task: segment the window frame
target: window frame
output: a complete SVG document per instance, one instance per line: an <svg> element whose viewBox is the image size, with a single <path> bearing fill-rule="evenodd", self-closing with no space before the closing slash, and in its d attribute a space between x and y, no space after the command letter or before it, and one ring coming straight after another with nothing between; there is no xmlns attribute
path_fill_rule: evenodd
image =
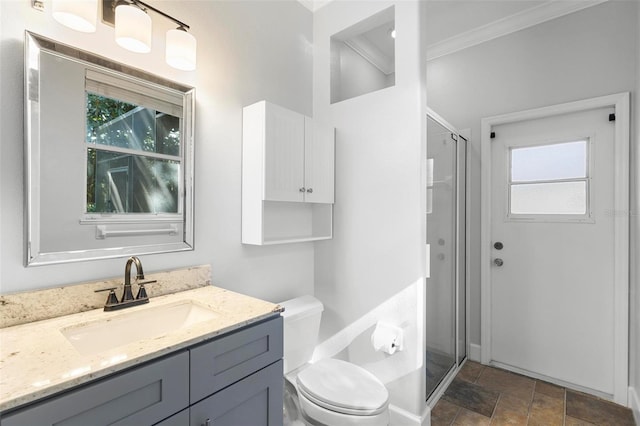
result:
<svg viewBox="0 0 640 426"><path fill-rule="evenodd" d="M593 151L594 135L588 136L580 136L542 142L506 146L506 161L505 192L507 203L505 203L505 221L512 222L569 223L596 223L593 214L594 199L593 194L593 180L594 176ZM512 153L514 149L520 149L550 146L582 141L586 142L586 152L585 177L577 178L547 179L543 180L521 181L512 181ZM511 208L512 202L511 189L513 185L519 186L533 184L558 183L564 182L585 182L586 187L585 192L585 214L531 213L512 213Z"/></svg>

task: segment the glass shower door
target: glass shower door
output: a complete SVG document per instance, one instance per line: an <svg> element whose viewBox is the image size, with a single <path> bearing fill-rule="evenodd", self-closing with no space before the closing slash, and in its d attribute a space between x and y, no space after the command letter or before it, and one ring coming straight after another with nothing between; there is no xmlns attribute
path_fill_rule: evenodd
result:
<svg viewBox="0 0 640 426"><path fill-rule="evenodd" d="M458 302L456 289L457 265L457 224L459 219L457 213L458 192L457 187L457 135L429 116L427 130L428 175L427 180L427 242L430 246L430 276L426 281L426 381L427 399L457 363L456 355L457 335L456 306Z"/></svg>

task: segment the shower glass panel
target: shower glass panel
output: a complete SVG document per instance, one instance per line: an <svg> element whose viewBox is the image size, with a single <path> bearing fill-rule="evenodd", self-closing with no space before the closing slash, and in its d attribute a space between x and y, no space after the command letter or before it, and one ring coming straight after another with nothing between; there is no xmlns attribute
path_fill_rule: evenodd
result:
<svg viewBox="0 0 640 426"><path fill-rule="evenodd" d="M426 389L428 398L457 363L457 291L456 287L457 267L457 225L458 221L457 208L458 199L457 194L457 135L429 116L427 127L428 174L427 179L427 242L430 246L430 276L426 281Z"/></svg>
<svg viewBox="0 0 640 426"><path fill-rule="evenodd" d="M457 318L457 327L458 331L457 342L457 348L458 366L467 357L467 337L466 333L467 327L466 309L467 295L466 269L467 259L466 255L467 247L466 240L467 236L466 195L466 172L467 168L466 159L466 147L467 141L462 137L458 135L457 148L457 215L458 219L457 228L457 301L458 305Z"/></svg>

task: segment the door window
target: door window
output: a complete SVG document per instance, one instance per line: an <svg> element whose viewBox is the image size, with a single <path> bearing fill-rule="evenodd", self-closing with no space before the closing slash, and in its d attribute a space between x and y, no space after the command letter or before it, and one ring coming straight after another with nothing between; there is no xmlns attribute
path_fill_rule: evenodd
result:
<svg viewBox="0 0 640 426"><path fill-rule="evenodd" d="M510 147L510 171L508 187L509 208L508 215L510 219L586 219L590 217L589 210L589 139L527 147Z"/></svg>

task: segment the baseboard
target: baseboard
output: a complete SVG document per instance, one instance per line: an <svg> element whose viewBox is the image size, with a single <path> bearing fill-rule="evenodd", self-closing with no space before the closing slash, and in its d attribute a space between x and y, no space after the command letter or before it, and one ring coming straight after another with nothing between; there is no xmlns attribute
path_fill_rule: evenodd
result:
<svg viewBox="0 0 640 426"><path fill-rule="evenodd" d="M470 343L469 348L469 354L468 358L473 361L477 362L481 362L481 346L477 344Z"/></svg>
<svg viewBox="0 0 640 426"><path fill-rule="evenodd" d="M640 425L640 398L634 387L629 387L628 396L628 406L632 409L636 425Z"/></svg>
<svg viewBox="0 0 640 426"><path fill-rule="evenodd" d="M431 426L430 415L430 408L427 406L420 417L392 404L389 405L390 422L390 426Z"/></svg>

